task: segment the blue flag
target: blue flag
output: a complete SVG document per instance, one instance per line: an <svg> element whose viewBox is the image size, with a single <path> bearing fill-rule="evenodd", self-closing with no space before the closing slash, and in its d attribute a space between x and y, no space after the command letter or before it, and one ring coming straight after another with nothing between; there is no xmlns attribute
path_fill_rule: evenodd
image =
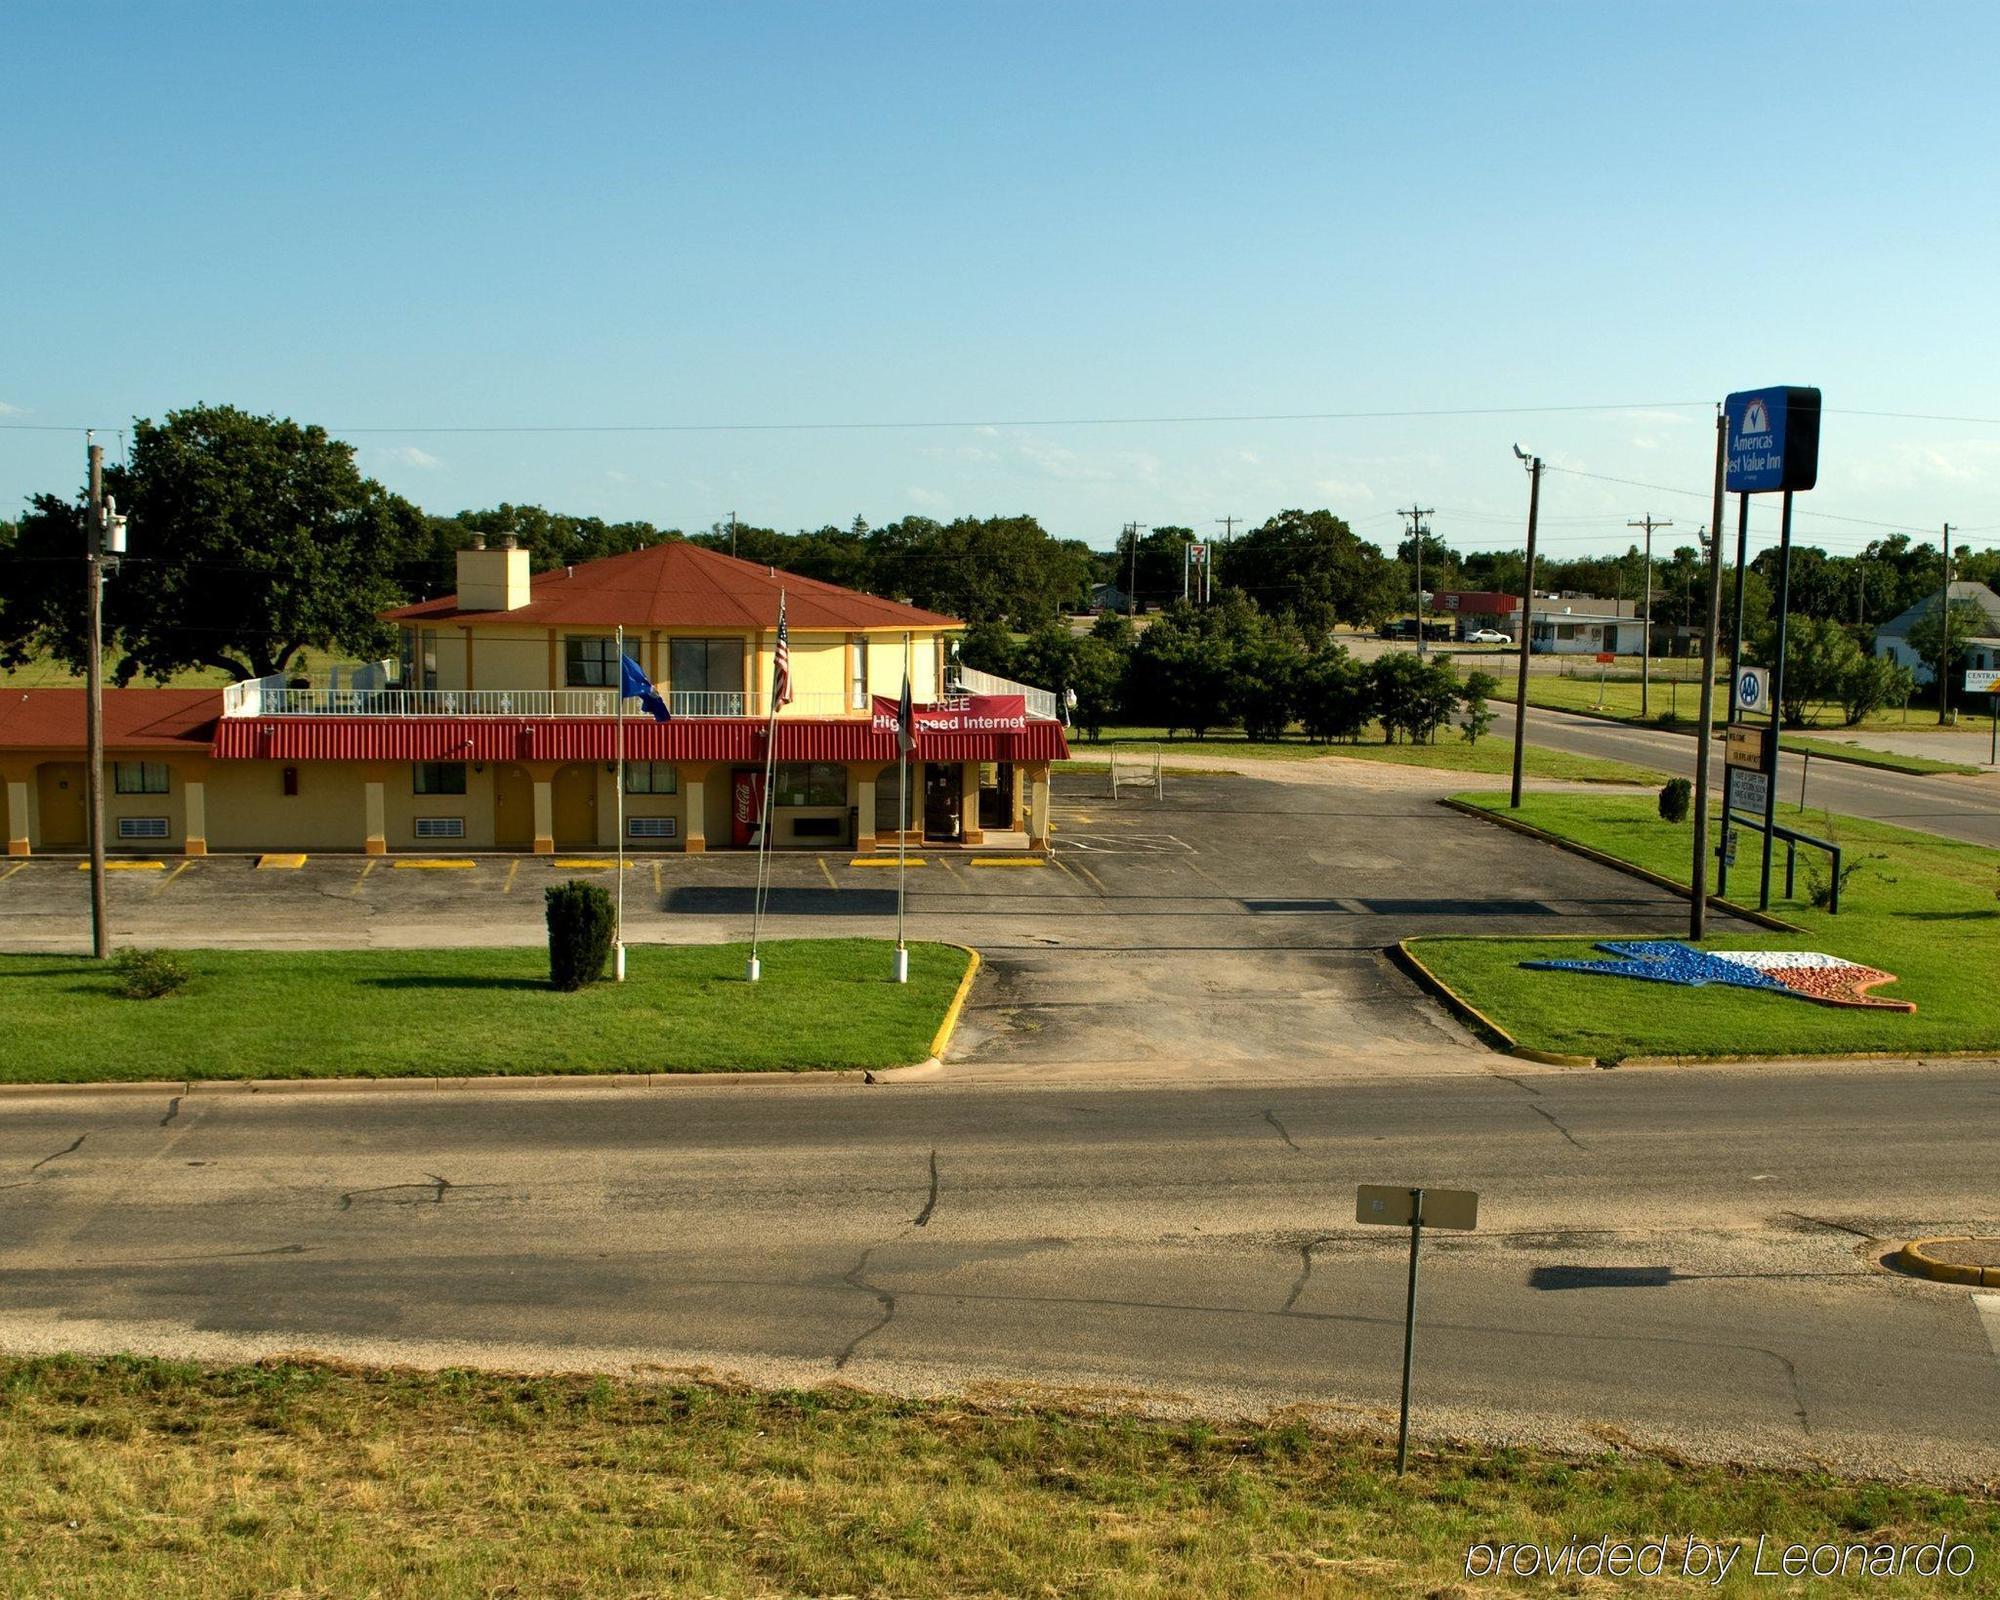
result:
<svg viewBox="0 0 2000 1600"><path fill-rule="evenodd" d="M657 721L665 722L670 719L670 712L664 698L659 694L638 663L629 656L621 656L621 694L623 698L639 700L644 710Z"/></svg>

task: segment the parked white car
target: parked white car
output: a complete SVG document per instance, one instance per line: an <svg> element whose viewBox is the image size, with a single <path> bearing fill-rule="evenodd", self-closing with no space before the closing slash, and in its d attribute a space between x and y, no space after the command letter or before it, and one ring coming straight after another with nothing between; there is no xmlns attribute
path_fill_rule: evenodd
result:
<svg viewBox="0 0 2000 1600"><path fill-rule="evenodd" d="M1513 643L1511 635L1497 630L1483 628L1469 632L1465 637L1469 643L1509 645Z"/></svg>

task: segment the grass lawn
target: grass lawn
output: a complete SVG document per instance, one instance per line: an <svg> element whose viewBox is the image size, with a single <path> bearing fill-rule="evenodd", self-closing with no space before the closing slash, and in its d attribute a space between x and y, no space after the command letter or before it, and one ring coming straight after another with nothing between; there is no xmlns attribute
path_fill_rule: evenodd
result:
<svg viewBox="0 0 2000 1600"><path fill-rule="evenodd" d="M1102 740L1092 743L1077 733L1070 742L1076 761L1055 764L1057 770L1105 770L1110 754L1200 755L1242 759L1314 760L1362 760L1484 774L1503 774L1511 771L1511 742L1490 735L1470 746L1453 730L1447 730L1431 745L1383 744L1378 735L1359 743L1315 744L1300 735L1280 742L1250 741L1234 730L1215 730L1203 739L1167 737L1163 728L1106 728ZM1657 783L1663 774L1626 763L1539 748L1529 744L1524 754L1524 772L1532 777L1575 781Z"/></svg>
<svg viewBox="0 0 2000 1600"><path fill-rule="evenodd" d="M0 1593L156 1600L195 1594L369 1595L411 1600L600 1595L1012 1597L1039 1596L1417 1597L1465 1594L1466 1548L1475 1541L1563 1542L1686 1534L1787 1544L1949 1541L1971 1547L1976 1574L2000 1561L2000 1503L1926 1487L1845 1482L1818 1474L1702 1467L1621 1450L1579 1460L1525 1451L1420 1453L1399 1484L1389 1450L1288 1425L1224 1428L1010 1406L885 1400L839 1390L762 1394L682 1383L357 1371L288 1362L210 1371L151 1361L0 1361ZM1871 1596L1900 1597L1960 1589L1959 1581L1910 1577L1858 1580ZM1762 1592L1746 1548L1722 1594ZM1612 1593L1611 1580L1586 1580L1563 1592Z"/></svg>
<svg viewBox="0 0 2000 1600"><path fill-rule="evenodd" d="M1875 993L1916 1002L1916 1014L1839 1009L1779 995L1713 987L1687 989L1594 975L1522 970L1521 960L1588 955L1588 945L1575 939L1430 938L1412 944L1423 961L1443 980L1526 1047L1611 1060L1634 1055L1806 1055L2000 1050L2000 863L2000 851L1782 804L1778 820L1841 844L1855 871L1842 891L1842 912L1834 917L1810 907L1805 861L1823 854L1801 850L1797 901L1774 900L1772 910L1807 929L1801 936L1747 929L1707 940L1708 949L1817 950L1896 973L1900 981ZM1691 825L1664 823L1651 796L1525 795L1519 819L1687 883L1692 845ZM1743 831L1730 891L1754 903L1755 835ZM1505 795L1479 794L1459 797L1491 811L1506 811ZM1782 890L1782 849L1774 869L1774 888Z"/></svg>
<svg viewBox="0 0 2000 1600"><path fill-rule="evenodd" d="M150 1000L123 999L102 966L82 957L0 954L0 1081L26 1082L814 1069L892 1066L922 1061L967 963L963 950L940 944L912 944L908 985L890 982L891 946L883 941L849 939L766 942L759 985L742 982L747 946L628 946L628 979L565 995L548 988L546 954L537 948L297 952L181 951L197 977L181 994Z"/></svg>

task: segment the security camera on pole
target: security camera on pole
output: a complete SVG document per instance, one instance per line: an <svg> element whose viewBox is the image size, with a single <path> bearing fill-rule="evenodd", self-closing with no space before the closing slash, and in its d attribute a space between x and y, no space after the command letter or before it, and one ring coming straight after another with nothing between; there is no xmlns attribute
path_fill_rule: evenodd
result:
<svg viewBox="0 0 2000 1600"><path fill-rule="evenodd" d="M103 452L87 431L88 501L86 516L86 721L87 765L86 776L92 946L93 958L103 960L111 954L105 879L104 751L102 709L102 591L106 570L115 570L126 545L126 519L117 514L115 501L103 493Z"/></svg>

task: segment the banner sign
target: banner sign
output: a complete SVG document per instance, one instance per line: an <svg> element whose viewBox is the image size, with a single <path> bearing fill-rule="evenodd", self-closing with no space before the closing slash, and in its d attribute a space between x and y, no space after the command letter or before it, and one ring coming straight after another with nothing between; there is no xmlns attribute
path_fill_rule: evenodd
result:
<svg viewBox="0 0 2000 1600"><path fill-rule="evenodd" d="M913 705L914 734L1005 733L1025 731L1027 721L1024 695L967 695L932 704ZM893 697L873 696L871 729L893 735L899 732L899 702Z"/></svg>
<svg viewBox="0 0 2000 1600"><path fill-rule="evenodd" d="M1969 693L1991 693L2000 692L2000 669L1967 669L1964 678L1964 690Z"/></svg>
<svg viewBox="0 0 2000 1600"><path fill-rule="evenodd" d="M1778 386L1727 395L1724 407L1726 423L1726 488L1730 492L1810 491L1816 483L1822 395L1816 387Z"/></svg>

